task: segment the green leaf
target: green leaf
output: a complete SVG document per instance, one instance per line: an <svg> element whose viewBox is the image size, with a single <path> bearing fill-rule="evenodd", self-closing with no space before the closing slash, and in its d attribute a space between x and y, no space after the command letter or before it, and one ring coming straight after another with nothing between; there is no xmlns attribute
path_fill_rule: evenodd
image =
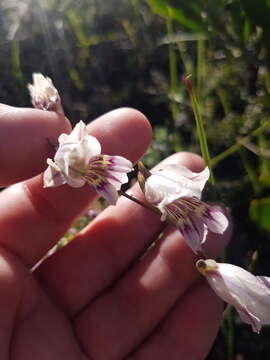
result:
<svg viewBox="0 0 270 360"><path fill-rule="evenodd" d="M198 32L205 32L205 28L202 21L200 14L193 10L191 7L187 6L182 2L183 6L175 7L171 5L165 0L146 0L153 12L161 16L166 18L170 18L179 22L183 25L192 30Z"/></svg>
<svg viewBox="0 0 270 360"><path fill-rule="evenodd" d="M254 221L259 227L265 230L270 231L270 198L262 198L260 199L256 199L251 201L250 205L249 212L250 219Z"/></svg>

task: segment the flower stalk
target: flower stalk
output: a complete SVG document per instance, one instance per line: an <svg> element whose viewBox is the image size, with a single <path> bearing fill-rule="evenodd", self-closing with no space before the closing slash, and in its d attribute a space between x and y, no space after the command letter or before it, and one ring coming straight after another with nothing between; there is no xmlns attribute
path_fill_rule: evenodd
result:
<svg viewBox="0 0 270 360"><path fill-rule="evenodd" d="M133 196L128 194L125 192L121 190L119 190L118 193L123 196L134 202L139 205L151 211L159 216L161 215L160 211L156 208L149 204L143 202L139 200Z"/></svg>

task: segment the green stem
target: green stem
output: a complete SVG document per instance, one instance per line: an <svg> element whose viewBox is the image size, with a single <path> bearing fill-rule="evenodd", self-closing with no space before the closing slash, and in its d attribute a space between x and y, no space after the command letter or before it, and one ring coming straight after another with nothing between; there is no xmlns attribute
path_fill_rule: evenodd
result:
<svg viewBox="0 0 270 360"><path fill-rule="evenodd" d="M190 96L192 104L192 108L194 113L196 124L197 132L199 140L201 152L205 162L208 167L210 171L210 181L213 185L215 182L211 167L211 161L209 152L208 147L206 135L204 128L199 105L189 76L187 76L184 81Z"/></svg>
<svg viewBox="0 0 270 360"><path fill-rule="evenodd" d="M258 180L258 178L256 173L254 170L253 166L251 166L246 155L246 149L240 149L240 157L241 159L248 176L249 179L253 188L255 195L259 195L261 191L261 186Z"/></svg>
<svg viewBox="0 0 270 360"><path fill-rule="evenodd" d="M174 45L170 42L169 41L168 48L169 65L170 81L171 102L172 115L174 123L175 123L177 116L177 105L175 99L176 94L177 90L177 72L176 59L176 55L173 47ZM168 38L172 37L173 33L173 25L172 21L170 17L169 16L166 20L167 32Z"/></svg>
<svg viewBox="0 0 270 360"><path fill-rule="evenodd" d="M197 94L199 98L200 99L201 99L202 93L202 84L203 84L206 71L205 70L205 40L201 39L200 38L197 42L197 90Z"/></svg>
<svg viewBox="0 0 270 360"><path fill-rule="evenodd" d="M188 74L193 72L193 66L189 58L186 53L186 51L185 44L184 44L180 41L181 42L177 42L177 46L178 52L180 56L180 59L183 64L184 68L184 72Z"/></svg>
<svg viewBox="0 0 270 360"><path fill-rule="evenodd" d="M264 155L265 150L267 149L268 144L264 134L260 134L258 138L259 152L260 168L260 177L262 177L262 178L269 175L270 171L269 163L269 159L266 159Z"/></svg>
<svg viewBox="0 0 270 360"><path fill-rule="evenodd" d="M177 88L177 80L178 76L177 71L177 63L176 54L174 48L174 44L169 41L168 46L169 69L170 81L170 100L171 104L170 104L172 116L173 139L173 147L176 152L181 150L181 145L180 147L181 141L180 134L176 130L176 126L175 126L178 114L178 109L176 100ZM172 38L174 32L173 29L173 24L172 20L169 15L166 19L167 35L168 39ZM170 9L168 6L168 14L170 13Z"/></svg>
<svg viewBox="0 0 270 360"><path fill-rule="evenodd" d="M250 134L243 138L238 140L238 142L227 149L223 152L219 154L211 160L211 164L213 168L214 167L220 162L226 158L239 150L242 146L246 144L250 141L252 137L260 135L269 125L270 127L270 120L267 120L259 127L250 133Z"/></svg>

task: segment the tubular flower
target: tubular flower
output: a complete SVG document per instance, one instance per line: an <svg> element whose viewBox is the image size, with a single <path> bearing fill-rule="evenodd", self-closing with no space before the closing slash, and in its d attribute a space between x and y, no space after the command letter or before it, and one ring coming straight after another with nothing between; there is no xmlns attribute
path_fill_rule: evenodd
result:
<svg viewBox="0 0 270 360"><path fill-rule="evenodd" d="M200 200L202 191L209 176L209 169L206 167L201 173L194 173L185 167L180 165L170 165L163 169L151 175L145 180L144 189L146 200L159 209L161 213L161 221L167 220L176 226L183 235L186 242L195 253L202 250L202 245L205 241L208 230L217 233L223 233L226 229L228 225L228 220L218 208L217 206L212 206Z"/></svg>
<svg viewBox="0 0 270 360"><path fill-rule="evenodd" d="M54 86L51 79L49 77L45 77L40 73L33 73L33 84L28 84L28 90L29 90L32 102L32 105L36 108L44 110L57 110L60 104L60 98L57 90Z"/></svg>
<svg viewBox="0 0 270 360"><path fill-rule="evenodd" d="M197 268L206 278L210 285L219 297L231 305L235 307L242 321L252 326L252 331L259 333L263 324L270 324L270 278L262 276L255 276L247 271L237 266L225 263L217 263L213 260L198 260L196 264Z"/></svg>
<svg viewBox="0 0 270 360"><path fill-rule="evenodd" d="M95 137L88 135L86 126L81 120L69 135L65 134L61 134L58 139L59 143L59 147L54 157L54 161L51 159L47 159L47 164L49 165L44 174L44 187L55 187L66 183L72 187L81 187L86 183L94 187L98 193L106 199L109 203L115 205L121 185L128 181L127 173L133 169L130 161L120 156L101 155L101 146L99 142Z"/></svg>

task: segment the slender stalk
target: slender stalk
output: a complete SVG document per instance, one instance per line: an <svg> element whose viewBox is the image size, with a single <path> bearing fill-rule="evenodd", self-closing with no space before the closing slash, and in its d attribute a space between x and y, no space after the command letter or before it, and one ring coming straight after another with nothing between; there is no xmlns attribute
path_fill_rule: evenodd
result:
<svg viewBox="0 0 270 360"><path fill-rule="evenodd" d="M208 147L207 140L204 128L199 105L190 78L190 76L187 76L184 80L185 85L188 92L190 96L191 100L196 123L197 132L199 140L201 152L203 157L206 164L209 168L210 172L210 181L213 185L215 183L214 178L211 167L211 161L209 152Z"/></svg>
<svg viewBox="0 0 270 360"><path fill-rule="evenodd" d="M132 196L121 190L117 192L121 195L136 203L141 206L151 211L160 216L160 211L156 208L149 204L143 202Z"/></svg>
<svg viewBox="0 0 270 360"><path fill-rule="evenodd" d="M270 164L269 159L266 159L264 155L265 151L267 150L268 144L264 134L260 134L258 138L259 151L258 156L259 154L260 166L260 178L261 180L268 177L270 173Z"/></svg>
<svg viewBox="0 0 270 360"><path fill-rule="evenodd" d="M227 92L224 90L222 86L218 86L216 89L216 92L219 98L221 104L223 108L224 114L227 115L231 112L231 108L230 101L229 101Z"/></svg>
<svg viewBox="0 0 270 360"><path fill-rule="evenodd" d="M186 53L185 44L182 43L184 42L179 41L181 42L177 42L177 46L178 52L180 56L180 59L183 64L184 68L184 72L189 74L193 72L193 66L191 61L187 55Z"/></svg>
<svg viewBox="0 0 270 360"><path fill-rule="evenodd" d="M177 90L177 76L176 55L173 46L174 46L170 41L168 44L169 70L170 78L170 82L171 102L172 116L174 123L175 123L177 116L177 105L175 99L176 94ZM167 33L169 39L173 34L173 25L171 17L167 17L166 19Z"/></svg>
<svg viewBox="0 0 270 360"><path fill-rule="evenodd" d="M176 131L176 126L175 126L177 118L178 112L177 104L176 100L177 88L177 80L178 76L177 71L177 63L176 54L174 48L174 44L169 41L168 46L169 69L170 81L170 100L171 104L170 104L172 116L173 139L174 151L181 151L181 140L179 132ZM167 35L168 39L172 38L174 32L173 29L173 24L172 20L169 15L166 19ZM168 6L168 16L170 13L170 9Z"/></svg>
<svg viewBox="0 0 270 360"><path fill-rule="evenodd" d="M261 186L258 180L258 177L252 165L251 166L249 162L246 153L247 150L242 148L241 150L240 148L240 157L242 161L244 167L247 173L249 179L253 188L255 195L259 195L261 191Z"/></svg>
<svg viewBox="0 0 270 360"><path fill-rule="evenodd" d="M199 39L197 42L197 86L196 88L199 99L201 99L202 93L202 85L204 81L206 71L205 55L205 40L203 39Z"/></svg>
<svg viewBox="0 0 270 360"><path fill-rule="evenodd" d="M219 154L211 160L211 166L214 167L220 162L229 156L238 151L241 147L249 142L250 142L251 138L259 135L264 132L265 129L269 126L270 126L270 120L266 120L263 124L253 131L250 134L243 138L238 140L238 142L227 149L223 152Z"/></svg>

